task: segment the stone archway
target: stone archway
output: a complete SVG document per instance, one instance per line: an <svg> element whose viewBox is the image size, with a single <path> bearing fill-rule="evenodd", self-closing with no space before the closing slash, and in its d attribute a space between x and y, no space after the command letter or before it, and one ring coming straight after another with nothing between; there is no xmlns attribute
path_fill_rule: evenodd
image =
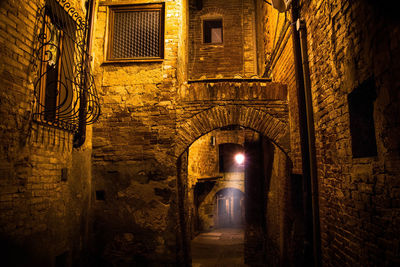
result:
<svg viewBox="0 0 400 267"><path fill-rule="evenodd" d="M190 253L190 237L192 216L190 210L191 203L188 203L189 200L188 195L189 189L187 185L188 175L187 169L188 155L188 149L190 145L202 136L216 129L234 125L244 127L259 133L262 139L274 144L283 155L288 162L290 162L289 154L290 150L289 125L284 116L279 118L273 113L269 114L267 109L262 106L255 107L235 104L225 104L208 108L196 113L189 118L180 120L178 117L176 132L176 143L175 154L177 158L178 188L179 229L178 234L179 245L181 248L178 254L178 258L188 264L191 258ZM265 242L262 240L255 240L250 244L257 243L257 248L260 242ZM262 188L260 186L251 183L250 187ZM259 200L262 204L261 194L255 201ZM253 226L250 230L258 233ZM254 254L251 246L249 252ZM246 217L246 229L248 228Z"/></svg>
<svg viewBox="0 0 400 267"><path fill-rule="evenodd" d="M177 144L175 154L178 157L196 140L203 135L215 129L231 125L237 125L252 129L267 138L285 152L286 155L290 152L289 127L288 123L274 117L262 110L251 107L236 105L224 105L222 106L216 106L203 111L182 122L178 122L177 133Z"/></svg>

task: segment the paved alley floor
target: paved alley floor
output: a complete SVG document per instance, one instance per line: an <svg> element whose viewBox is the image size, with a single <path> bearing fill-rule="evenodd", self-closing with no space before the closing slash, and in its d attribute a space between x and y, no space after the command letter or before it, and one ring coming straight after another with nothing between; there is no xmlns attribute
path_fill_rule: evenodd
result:
<svg viewBox="0 0 400 267"><path fill-rule="evenodd" d="M210 232L200 234L192 240L191 246L192 254L192 267L222 267L226 266L233 267L237 267L248 266L244 264L244 229L228 228L223 228L221 229L216 229Z"/></svg>

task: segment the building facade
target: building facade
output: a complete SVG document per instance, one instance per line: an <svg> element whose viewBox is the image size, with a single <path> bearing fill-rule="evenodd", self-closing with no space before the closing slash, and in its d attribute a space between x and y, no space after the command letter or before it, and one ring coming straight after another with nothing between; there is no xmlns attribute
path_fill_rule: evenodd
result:
<svg viewBox="0 0 400 267"><path fill-rule="evenodd" d="M134 0L69 1L63 0L2 0L0 4L0 75L1 85L0 222L1 252L7 266L172 266L190 264L190 240L198 231L226 223L222 211L246 226L245 257L248 264L303 266L320 263L324 266L394 266L400 264L400 114L399 65L400 23L390 1L384 4L366 0L292 1L285 12L278 12L269 1L255 0ZM235 179L221 168L221 144L239 144L249 160ZM242 195L236 197L224 193L226 188L239 189Z"/></svg>

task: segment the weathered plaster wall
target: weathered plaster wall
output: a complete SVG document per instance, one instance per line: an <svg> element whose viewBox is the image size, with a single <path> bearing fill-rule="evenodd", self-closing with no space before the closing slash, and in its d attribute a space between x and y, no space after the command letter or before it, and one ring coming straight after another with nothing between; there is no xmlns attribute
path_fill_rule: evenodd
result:
<svg viewBox="0 0 400 267"><path fill-rule="evenodd" d="M16 266L53 266L57 256L64 254L65 264L78 264L85 262L83 253L87 248L91 179L91 141L88 137L86 144L79 149L72 149L72 133L37 124L32 119L34 98L33 85L37 77L34 61L34 47L37 47L38 39L34 38L36 17L38 4L43 5L44 1L0 1L0 55L1 59L0 70L1 97L0 106L0 210L0 235L2 264ZM72 1L72 5L84 16L81 1ZM68 170L67 181L61 181L61 171L64 167Z"/></svg>

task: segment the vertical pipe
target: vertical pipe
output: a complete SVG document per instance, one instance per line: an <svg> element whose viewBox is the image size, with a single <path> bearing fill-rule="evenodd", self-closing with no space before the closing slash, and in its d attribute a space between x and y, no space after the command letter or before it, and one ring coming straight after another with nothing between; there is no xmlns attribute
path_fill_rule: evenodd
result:
<svg viewBox="0 0 400 267"><path fill-rule="evenodd" d="M305 266L313 266L313 248L312 250L313 242L313 227L311 194L310 175L309 141L307 129L307 122L305 101L303 68L302 65L300 39L298 32L295 25L299 17L299 13L298 0L294 0L291 7L292 19L292 35L295 69L295 73L297 92L297 97L299 113L299 123L300 139L302 163L303 185L303 200L304 226L304 257L302 265Z"/></svg>
<svg viewBox="0 0 400 267"><path fill-rule="evenodd" d="M305 102L307 121L308 143L309 147L308 151L309 153L311 193L312 201L313 227L313 244L314 260L315 266L320 266L321 259L320 258L320 235L319 212L318 189L318 185L317 168L315 146L315 139L314 126L313 113L311 89L310 73L308 61L307 36L306 27L304 21L297 20L297 29L300 34L300 40L302 63L304 82Z"/></svg>
<svg viewBox="0 0 400 267"><path fill-rule="evenodd" d="M87 8L86 21L88 25L85 30L86 42L86 51L83 51L82 60L82 65L81 76L83 80L82 83L80 95L79 117L78 126L78 130L74 136L73 147L77 148L83 145L85 141L86 137L86 118L87 112L86 114L87 102L87 78L85 73L84 68L89 68L91 51L92 41L95 2L94 0L88 0L87 4L88 4Z"/></svg>

